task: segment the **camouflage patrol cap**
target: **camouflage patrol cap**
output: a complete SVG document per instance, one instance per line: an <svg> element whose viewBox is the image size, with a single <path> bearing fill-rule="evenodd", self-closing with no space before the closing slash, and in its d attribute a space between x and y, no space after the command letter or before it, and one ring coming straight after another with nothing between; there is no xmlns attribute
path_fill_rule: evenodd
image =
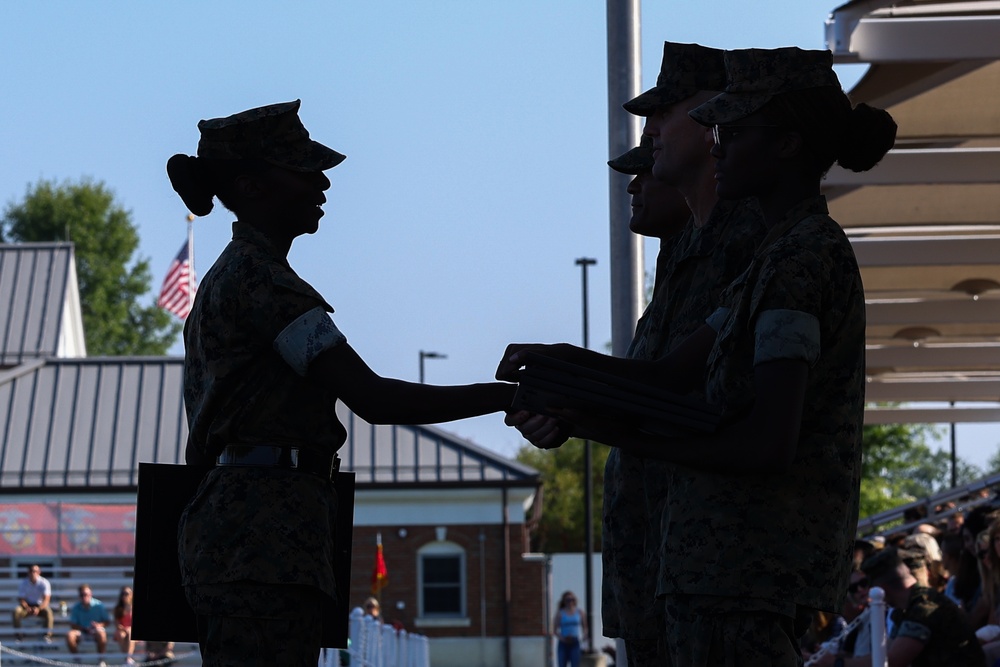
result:
<svg viewBox="0 0 1000 667"><path fill-rule="evenodd" d="M642 134L639 145L627 151L621 155L611 160L607 164L614 170L624 174L635 175L646 172L651 171L654 163L652 137Z"/></svg>
<svg viewBox="0 0 1000 667"><path fill-rule="evenodd" d="M812 88L835 86L839 89L840 83L833 69L832 52L825 50L804 50L793 46L775 49L745 49L726 52L724 57L727 74L727 83L723 92L690 112L690 117L705 126L730 123L750 115L761 108L777 94Z"/></svg>
<svg viewBox="0 0 1000 667"><path fill-rule="evenodd" d="M648 116L673 104L688 98L702 90L719 91L724 89L726 81L725 66L722 50L711 48L696 44L665 42L660 72L657 78L656 85L623 105L626 111L638 116Z"/></svg>
<svg viewBox="0 0 1000 667"><path fill-rule="evenodd" d="M920 552L888 547L878 552L864 561L861 566L862 570L875 586L876 581L897 571L899 565L904 564L911 570L919 569L926 566L925 555Z"/></svg>
<svg viewBox="0 0 1000 667"><path fill-rule="evenodd" d="M248 110L227 117L200 121L197 126L201 133L197 154L201 158L229 160L236 159L260 159L280 167L302 172L321 171L332 168L344 160L345 156L309 138L309 134L297 115L301 100L269 105Z"/></svg>

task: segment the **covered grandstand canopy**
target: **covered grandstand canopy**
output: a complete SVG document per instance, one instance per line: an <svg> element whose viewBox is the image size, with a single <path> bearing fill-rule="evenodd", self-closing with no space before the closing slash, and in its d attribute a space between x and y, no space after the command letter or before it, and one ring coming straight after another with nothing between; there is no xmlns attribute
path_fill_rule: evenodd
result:
<svg viewBox="0 0 1000 667"><path fill-rule="evenodd" d="M850 92L852 99L888 109L899 125L897 145L876 169L859 175L835 167L824 182L832 213L850 235L862 270L867 302L867 399L872 402L943 403L943 408L908 407L867 410L868 423L1000 421L1000 22L999 1L856 0L834 10L827 23L827 44L839 64L870 63L868 71ZM962 407L947 407L948 402L960 402Z"/></svg>

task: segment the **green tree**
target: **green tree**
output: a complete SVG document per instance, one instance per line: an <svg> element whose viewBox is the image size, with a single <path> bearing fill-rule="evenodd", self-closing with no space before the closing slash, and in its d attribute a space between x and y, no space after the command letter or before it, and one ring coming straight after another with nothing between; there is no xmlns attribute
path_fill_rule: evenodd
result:
<svg viewBox="0 0 1000 667"><path fill-rule="evenodd" d="M150 292L151 276L148 259L136 255L140 239L129 212L116 203L113 193L102 183L83 179L80 183L66 182L60 184L44 180L28 188L23 202L9 204L0 219L0 242L45 242L69 240L74 243L83 320L88 355L163 355L176 338L181 326L171 315L151 302L141 303L140 299Z"/></svg>
<svg viewBox="0 0 1000 667"><path fill-rule="evenodd" d="M1000 471L1000 445L998 445L993 455L988 459L987 464L986 474L992 474Z"/></svg>
<svg viewBox="0 0 1000 667"><path fill-rule="evenodd" d="M944 451L933 452L927 443L928 438L936 435L934 428L928 425L888 424L886 425L865 425L863 433L863 451L860 516L866 517L947 489L951 484L951 454ZM959 458L956 462L956 480L959 485L973 481L984 474L979 468Z"/></svg>
<svg viewBox="0 0 1000 667"><path fill-rule="evenodd" d="M534 502L542 502L542 514L539 525L532 535L532 550L544 552L578 552L584 550L585 541L584 472L584 442L573 437L559 448L548 450L541 450L529 445L524 446L516 453L516 460L537 469L541 473L543 492ZM593 491L593 501L594 550L600 550L601 537L603 494L603 470L611 448L597 443L592 443L592 468L589 482Z"/></svg>

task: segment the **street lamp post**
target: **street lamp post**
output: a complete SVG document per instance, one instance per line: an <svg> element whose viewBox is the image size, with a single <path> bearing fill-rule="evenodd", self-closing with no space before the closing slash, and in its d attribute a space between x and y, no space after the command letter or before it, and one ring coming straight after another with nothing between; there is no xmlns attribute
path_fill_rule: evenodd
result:
<svg viewBox="0 0 1000 667"><path fill-rule="evenodd" d="M585 439L584 444L584 467L585 529L585 611L587 619L587 629L593 629L592 617L593 602L592 579L593 514L592 473L592 456L590 439ZM588 274L588 267L597 264L597 259L583 257L575 260L575 264L581 267L582 275L582 307L583 333L582 338L583 348L587 349L589 345L588 288L587 278ZM587 642L587 653L593 653L593 633L588 631Z"/></svg>
<svg viewBox="0 0 1000 667"><path fill-rule="evenodd" d="M424 383L425 376L424 369L424 360L428 358L433 359L446 359L447 355L436 352L431 352L420 350L419 353L419 380L420 384Z"/></svg>

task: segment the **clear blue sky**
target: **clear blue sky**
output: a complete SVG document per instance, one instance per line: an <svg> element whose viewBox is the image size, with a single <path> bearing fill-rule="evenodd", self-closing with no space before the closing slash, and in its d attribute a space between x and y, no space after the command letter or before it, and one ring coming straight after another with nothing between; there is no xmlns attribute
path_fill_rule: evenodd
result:
<svg viewBox="0 0 1000 667"><path fill-rule="evenodd" d="M607 112L605 3L595 0L307 1L283 4L246 0L143 2L96 0L10 1L0 4L0 156L0 205L22 198L30 182L88 177L105 182L132 214L142 238L140 254L150 259L156 288L185 237L185 208L169 186L163 166L172 153L196 151L198 119L222 116L259 105L302 98L301 116L314 137L349 156L329 174L333 183L319 233L295 241L289 261L336 308L335 321L377 373L416 381L419 350L447 353L448 359L425 361L427 382L447 384L489 380L506 344L513 341L581 342L580 271L573 260L584 255L599 259L590 274L590 341L599 350L609 339ZM821 0L646 1L642 8L642 87L654 83L664 40L695 42L723 48L796 46L823 49L823 21L838 3ZM195 268L203 274L229 239L231 215L221 207L195 224ZM522 439L496 415L445 426L505 455L514 454ZM848 88L861 73L857 67L840 70ZM656 244L648 243L645 254L651 271Z"/></svg>

